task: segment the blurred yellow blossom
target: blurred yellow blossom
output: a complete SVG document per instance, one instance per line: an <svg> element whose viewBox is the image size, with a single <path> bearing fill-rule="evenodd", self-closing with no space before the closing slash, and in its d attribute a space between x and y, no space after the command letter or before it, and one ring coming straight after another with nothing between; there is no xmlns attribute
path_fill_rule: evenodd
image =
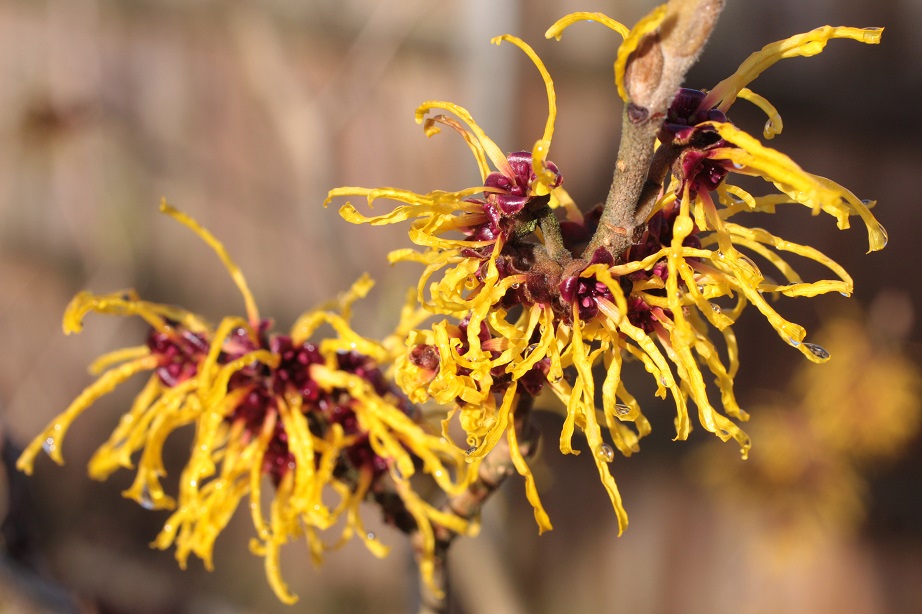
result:
<svg viewBox="0 0 922 614"><path fill-rule="evenodd" d="M288 334L270 333L271 322L260 318L247 284L221 244L195 221L164 203L160 209L198 234L219 255L242 293L248 317L225 317L216 327L182 308L142 301L132 290L102 296L83 291L72 300L64 316L65 333L79 332L88 312L139 316L152 327L145 345L112 352L95 361L90 371L101 375L25 449L16 466L31 474L36 456L43 449L57 462L62 464L61 445L71 422L93 403L137 373L151 372L149 379L108 440L89 461L90 476L101 481L120 468L136 469L135 483L123 494L149 509L173 510L153 544L163 550L175 545L177 559L183 568L193 553L211 570L214 541L246 497L257 535L250 548L265 559L266 576L278 598L287 603L295 602L279 571L279 547L304 536L316 563L325 551L357 535L374 555L384 556L389 549L363 527L359 504L394 489L423 537L422 574L432 577L433 522L462 534L471 531L470 523L435 508L416 494L409 480L420 469L446 492L455 493L465 488L477 469L464 461L464 455L437 433L428 433L419 423L415 408L389 386L382 370L390 361L390 353L380 344L361 337L348 325L352 303L369 292L374 282L365 276L327 309L304 312ZM188 425L196 430L176 498L166 494L160 480L167 474L161 452L170 433ZM261 499L265 477L272 483L274 493L266 516ZM333 329L334 336L310 341L321 325ZM331 542L324 541L320 532L332 528L340 533Z"/></svg>
<svg viewBox="0 0 922 614"><path fill-rule="evenodd" d="M775 402L758 408L758 417L750 428L759 445L746 466L728 462L719 449L703 448L691 465L693 473L735 505L734 514L756 515L767 529L768 547L777 557L810 549L817 541L850 532L864 518L865 472L902 454L912 439L918 437L922 411L922 373L903 351L901 339L882 339L877 333L882 327L868 327L862 313L836 316L817 333L826 346L835 350L835 358L821 368L800 370Z"/></svg>

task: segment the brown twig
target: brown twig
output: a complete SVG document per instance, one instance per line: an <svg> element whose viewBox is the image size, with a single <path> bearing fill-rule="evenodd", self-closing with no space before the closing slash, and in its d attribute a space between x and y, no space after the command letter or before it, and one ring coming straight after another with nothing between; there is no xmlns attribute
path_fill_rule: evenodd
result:
<svg viewBox="0 0 922 614"><path fill-rule="evenodd" d="M628 59L624 80L628 100L623 113L621 141L612 183L598 229L584 252L587 257L603 246L616 257L631 244L635 228L645 221L644 211L649 214L649 206L661 187L671 161L666 156L667 150L657 159L654 154L654 143L667 111L689 68L694 64L708 39L724 6L724 0L670 0L667 5L667 13L660 27L646 37Z"/></svg>
<svg viewBox="0 0 922 614"><path fill-rule="evenodd" d="M493 493L497 491L507 478L516 472L507 439L503 437L481 462L476 480L463 492L448 499L442 506L443 510L469 520L479 517L483 506ZM420 579L420 614L443 614L448 611L448 584L447 561L448 549L458 534L442 526L434 525L436 535L434 579L433 584L441 590L441 594L436 593L424 580ZM540 432L531 424L532 396L524 394L519 397L515 412L514 426L518 439L520 452L526 459L535 453ZM417 532L413 537L413 545L418 553L423 546Z"/></svg>
<svg viewBox="0 0 922 614"><path fill-rule="evenodd" d="M441 510L471 521L478 518L485 503L499 488L507 478L516 472L507 439L503 437L483 459L478 469L478 476L465 491L448 499L442 504ZM459 535L448 528L434 524L435 542L433 580L431 585L421 577L419 581L420 613L431 614L443 614L448 611L448 587L447 558L449 547ZM384 520L410 536L418 560L426 554L423 540L412 517L397 494L384 488L378 488L372 495L384 513ZM531 424L531 409L534 401L530 395L524 394L519 397L515 412L514 425L521 455L527 458L535 453L540 432Z"/></svg>

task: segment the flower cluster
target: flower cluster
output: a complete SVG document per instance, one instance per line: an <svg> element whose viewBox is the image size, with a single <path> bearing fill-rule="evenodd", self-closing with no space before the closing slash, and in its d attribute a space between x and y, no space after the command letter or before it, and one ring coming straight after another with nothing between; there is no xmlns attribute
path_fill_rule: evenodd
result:
<svg viewBox="0 0 922 614"><path fill-rule="evenodd" d="M532 47L512 35L497 37L526 53L544 82L549 110L543 133L531 149L505 154L462 106L442 101L426 101L415 112L428 137L448 127L466 142L481 176L476 186L421 194L402 189L346 187L330 190L326 203L348 196L399 203L384 214L367 216L347 201L339 212L349 223L378 225L408 222L412 247L391 252L388 260L420 263L425 267L394 334L380 343L364 338L350 328L351 306L373 286L366 276L328 307L304 313L286 334L272 331L272 321L261 318L245 280L221 243L189 217L164 204L160 209L195 232L219 256L243 296L247 317L226 317L215 326L185 309L141 300L133 291L102 295L81 292L65 310L64 332L79 332L88 313L140 316L150 327L145 344L104 355L90 367L99 377L27 447L16 465L29 474L42 449L61 464L61 446L69 426L89 406L138 373L149 373L148 381L107 441L89 461L90 476L103 480L120 468L137 469L134 483L124 494L145 507L173 511L153 544L163 550L174 546L181 567L193 553L211 569L214 542L242 501L247 498L256 534L250 549L264 557L268 581L282 602L295 602L279 571L279 547L304 536L314 559L357 535L373 553L382 557L388 549L364 527L359 504L377 502L390 523L416 535L421 575L438 594L442 560L453 535L474 533L480 503L513 466L523 478L540 532L552 528L524 453L535 440L520 440L534 398L547 389L566 410L558 445L563 454L577 454L583 436L623 531L628 518L610 468L616 450L629 457L652 427L621 375L626 362L638 362L654 379L657 396L674 401L676 439L687 439L696 421L723 441L736 440L745 459L751 440L738 424L748 418L733 394L740 359L733 324L751 304L784 341L815 363L830 359L824 347L806 341L806 330L778 313L776 299L854 290L848 272L822 253L738 221L750 214L771 214L781 205L798 204L832 216L843 230L856 215L867 227L870 251L882 249L888 238L864 201L833 181L810 173L734 124L727 115L737 98L752 102L769 116L762 135L769 140L783 130L778 110L747 86L778 59L818 54L832 38L877 44L882 30L825 27L765 46L712 90L681 89L653 114L634 103L637 58L669 35L667 8L659 7L630 29L600 13L574 13L559 20L545 34L559 39L564 30L580 20L601 23L624 37L614 63L615 83L625 105L625 124L652 126L641 145L646 153L619 162L607 205L583 212L565 191L562 170L548 159L557 113L554 83ZM170 434L194 426L194 439L174 497L165 493L163 449ZM803 280L791 262L791 256L825 267L831 279ZM444 409L441 431L427 429L417 407L427 402ZM420 479L434 482L449 500L440 508L415 490ZM738 176L762 178L770 192L757 195L733 183ZM630 171L643 174L638 185L625 189L618 180ZM501 463L480 463L489 453L509 448ZM451 436L456 418L466 442L458 447ZM861 438L829 430L829 442L841 434L850 446ZM268 511L262 501L267 484L273 489ZM334 334L314 340L323 327ZM864 441L871 455L876 440ZM781 282L761 273L767 267Z"/></svg>
<svg viewBox="0 0 922 614"><path fill-rule="evenodd" d="M740 364L732 325L747 305L755 306L784 340L815 363L829 359L826 349L804 341L807 331L780 315L768 298L852 292L852 280L843 268L811 246L794 244L764 230L735 223L731 218L746 213L773 213L779 205L798 203L835 217L840 229L856 214L867 226L871 251L883 248L887 236L862 200L834 182L805 171L783 153L770 148L729 121L726 114L737 97L752 102L767 112L766 139L782 131L779 114L768 102L745 86L781 58L814 55L835 37L877 44L881 30L825 27L765 46L712 91L680 90L660 130L657 154L669 164L671 180L657 195L626 249L612 251L595 239L600 233L625 234L624 228L608 228L597 213L582 214L564 190L560 168L547 160L557 111L553 83L543 64L527 44L507 34L493 42L509 41L524 51L536 66L546 86L549 113L544 133L531 150L504 155L464 108L448 102L425 102L415 113L430 137L446 125L461 135L474 155L483 184L457 191L420 194L393 188L337 188L327 197L364 196L370 202L384 197L402 203L387 213L368 218L347 202L339 211L349 222L379 225L412 220L408 236L421 250L404 249L390 254L391 261L414 261L426 265L417 288L419 303L434 316L449 317L408 335L405 355L397 360L397 382L415 403L429 399L454 408L467 435L468 458L481 459L505 435L516 450L513 417L520 395L536 395L545 384L567 407L559 449L576 455L572 436L581 429L623 530L628 520L609 467L615 448L629 456L651 428L636 399L625 387L621 375L624 360L638 360L657 382L657 395L674 399L676 436L684 440L691 431L690 404L696 407L700 424L723 440L736 439L745 458L751 442L736 423L748 418L734 397L733 380ZM666 14L660 7L631 30L601 14L577 13L559 20L546 34L557 38L574 22L593 19L625 37L615 63L616 85L626 103L625 72L632 53L657 32ZM516 459L541 531L551 527L526 462ZM814 261L831 271L833 279L804 281L787 259L789 254ZM756 196L730 182L734 175L760 177L778 192ZM754 258L775 269L784 280L781 284L764 275ZM713 401L704 373L714 377L719 404ZM425 117L432 110L450 111L457 117ZM597 380L601 379L601 409L596 404Z"/></svg>
<svg viewBox="0 0 922 614"><path fill-rule="evenodd" d="M370 290L373 282L364 276L329 309L305 312L286 335L270 332L271 322L260 318L245 280L220 243L192 219L164 204L162 210L193 230L218 253L244 296L248 318L226 317L215 328L195 314L170 306L142 301L133 291L98 296L84 291L74 298L64 314L64 332L79 332L88 312L141 316L151 327L145 344L104 355L90 369L101 375L27 447L16 466L30 474L37 454L43 449L57 462L62 464L61 445L70 424L91 404L137 373L151 372L146 385L105 444L91 457L89 474L103 480L119 468L134 468L138 452L136 478L124 495L147 508L174 510L153 545L164 550L175 544L177 561L184 567L190 553L200 557L210 570L214 542L246 496L257 536L250 548L265 558L267 579L282 602L295 602L279 572L279 547L303 536L317 562L325 551L357 535L375 555L384 556L388 548L364 528L358 504L367 499L382 501L394 495L402 502L392 523L413 523L424 539L421 573L431 575L434 523L460 533L470 533L470 523L435 508L415 492L409 477L422 470L447 493L465 489L475 470L449 441L422 428L417 410L387 381L382 370L392 359L384 345L362 338L349 327L351 305ZM178 496L167 496L160 480L167 474L161 454L169 434L191 424L196 429L189 458L180 478ZM272 484L274 494L267 518L261 500L264 478ZM336 335L316 342L310 340L321 326L332 328ZM340 536L329 544L322 539L321 532L339 525Z"/></svg>

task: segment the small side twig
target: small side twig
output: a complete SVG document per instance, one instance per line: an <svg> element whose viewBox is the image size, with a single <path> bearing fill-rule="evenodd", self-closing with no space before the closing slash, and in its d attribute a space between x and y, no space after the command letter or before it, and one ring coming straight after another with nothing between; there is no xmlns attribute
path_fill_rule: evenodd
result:
<svg viewBox="0 0 922 614"><path fill-rule="evenodd" d="M560 264L564 263L571 258L571 254L565 246L559 222L553 209L550 206L546 205L538 211L538 224L544 238L544 247L548 256Z"/></svg>
<svg viewBox="0 0 922 614"><path fill-rule="evenodd" d="M478 476L465 491L449 498L441 505L441 510L469 520L477 518L486 502L502 485L507 478L516 472L507 439L503 437L482 460L478 469ZM448 550L459 534L443 526L434 524L435 538L434 565L432 586L420 577L419 584L420 614L443 614L448 611L448 583L447 562ZM423 540L411 516L396 493L378 489L372 495L384 512L384 520L410 536L418 560L424 553ZM531 424L531 410L534 398L523 393L519 398L515 412L514 425L521 455L528 459L536 450L540 432Z"/></svg>
<svg viewBox="0 0 922 614"><path fill-rule="evenodd" d="M507 439L503 437L481 462L477 478L465 491L446 500L442 506L442 510L466 519L477 518L486 502L502 485L507 478L516 472ZM448 584L447 561L448 550L458 534L444 527L436 525L434 584L441 590L441 595L435 593L427 583L420 579L420 614L443 614L448 611ZM532 396L524 394L519 397L515 413L514 427L518 438L520 452L526 459L536 452L540 432L531 423ZM413 544L417 551L423 546L417 532L413 537Z"/></svg>

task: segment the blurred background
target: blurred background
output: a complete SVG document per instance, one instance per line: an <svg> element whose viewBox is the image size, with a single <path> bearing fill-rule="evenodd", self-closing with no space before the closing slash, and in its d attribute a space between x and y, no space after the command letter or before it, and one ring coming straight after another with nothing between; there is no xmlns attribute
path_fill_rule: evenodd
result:
<svg viewBox="0 0 922 614"><path fill-rule="evenodd" d="M377 336L389 330L405 289L420 272L413 265L387 266L384 254L405 244L405 227L355 228L321 205L328 189L342 185L456 189L477 183L477 170L463 142L449 133L427 141L412 114L424 99L450 100L465 106L506 152L530 148L542 131L547 107L542 82L525 56L511 45L490 46L490 37L512 32L536 47L556 82L560 115L550 157L561 169L568 192L587 210L605 198L616 156L621 110L611 69L620 38L598 25L578 24L556 43L542 34L560 15L577 10L600 11L631 25L655 5L650 0L237 0L0 0L0 411L7 471L22 447L90 381L85 368L101 352L139 342L144 332L137 322L91 316L81 336L64 338L59 324L66 302L81 288L105 293L132 286L150 300L179 304L214 319L243 312L242 301L217 259L192 233L156 212L161 197L195 217L223 241L248 278L262 312L284 329L303 311L345 289L365 270L380 282L355 319L360 332ZM641 368L626 375L655 426L638 455L612 463L632 524L619 539L614 515L588 456L562 458L555 448L561 418L550 412L540 418L546 434L536 473L555 530L539 538L518 478L488 505L481 537L456 543L451 559L458 612L919 612L922 600L922 443L919 439L919 329L918 236L922 213L914 207L922 159L916 105L922 94L922 4L915 0L753 0L730 3L688 86L710 88L764 44L823 25L886 26L881 46L834 40L818 58L785 60L752 84L782 112L785 131L771 143L804 166L880 203L874 212L890 233L889 247L869 255L864 228L838 231L833 220L793 208L753 223L826 252L855 276L856 296L785 300L778 308L831 352L833 361L816 367L783 343L754 309L737 325L743 364L736 386L754 441L750 462L698 428L688 442L673 443L672 405L658 404ZM0 566L0 611L105 612L404 612L414 609L416 575L403 536L379 526L372 507L365 517L394 551L383 563L352 543L314 570L303 547L291 544L283 555L284 577L302 600L292 609L278 603L265 582L261 559L249 554L250 519L241 512L217 543L214 573L195 561L182 573L169 553L147 547L166 518L119 497L132 477L126 471L101 484L87 479L84 464L110 431L141 381L102 400L77 421L66 442L64 468L40 458L33 479L6 473L0 494L5 555ZM764 119L740 101L730 118L758 134ZM169 448L177 471L189 444L177 438Z"/></svg>

